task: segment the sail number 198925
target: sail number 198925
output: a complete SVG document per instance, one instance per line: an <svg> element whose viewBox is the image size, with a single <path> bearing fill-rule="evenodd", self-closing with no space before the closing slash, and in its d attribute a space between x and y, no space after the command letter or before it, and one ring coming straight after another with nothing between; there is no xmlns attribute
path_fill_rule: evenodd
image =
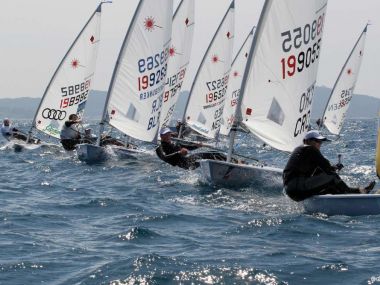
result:
<svg viewBox="0 0 380 285"><path fill-rule="evenodd" d="M60 109L65 108L73 106L83 102L87 100L87 98L91 84L91 80L87 78L87 80L79 84L62 87L61 88L61 96L63 97L60 101Z"/></svg>

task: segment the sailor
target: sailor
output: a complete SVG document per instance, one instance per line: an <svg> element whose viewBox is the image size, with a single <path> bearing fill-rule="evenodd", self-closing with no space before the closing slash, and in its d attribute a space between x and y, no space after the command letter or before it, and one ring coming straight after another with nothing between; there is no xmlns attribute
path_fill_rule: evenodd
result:
<svg viewBox="0 0 380 285"><path fill-rule="evenodd" d="M177 135L181 133L180 139L188 136L191 134L191 128L187 127L186 123L183 123L182 120L178 119L176 123L175 129L176 127L177 134L172 134L175 136L179 136ZM182 127L182 131L181 129Z"/></svg>
<svg viewBox="0 0 380 285"><path fill-rule="evenodd" d="M97 139L97 136L92 133L92 129L90 128L86 128L84 132L84 138L87 142L88 141L92 143L95 143Z"/></svg>
<svg viewBox="0 0 380 285"><path fill-rule="evenodd" d="M186 169L193 169L199 167L199 163L195 161L190 157L186 157L189 151L190 150L194 150L200 147L202 144L196 144L193 146L187 146L185 147L180 144L174 144L171 139L172 135L171 129L165 126L160 132L161 144L156 150L156 152L160 158L171 165L180 167Z"/></svg>
<svg viewBox="0 0 380 285"><path fill-rule="evenodd" d="M3 123L1 127L1 134L8 140L12 139L13 138L26 141L28 137L16 128L11 126L10 120L8 118L4 118Z"/></svg>
<svg viewBox="0 0 380 285"><path fill-rule="evenodd" d="M120 146L129 148L128 146L129 144L126 145L124 142L119 139L113 137L107 134L102 134L101 139L100 145L103 146L111 145L116 146Z"/></svg>
<svg viewBox="0 0 380 285"><path fill-rule="evenodd" d="M75 149L77 144L81 143L81 134L79 130L79 128L81 121L78 116L77 114L71 114L68 121L65 121L64 125L60 133L60 135L61 143L64 149L69 151Z"/></svg>
<svg viewBox="0 0 380 285"><path fill-rule="evenodd" d="M201 143L188 142L180 143L173 143L171 139L173 134L170 128L164 127L160 132L161 143L160 146L156 148L156 152L160 159L174 166L177 166L186 169L197 169L200 165L199 160L204 159L219 160L226 161L226 156L222 153L213 151L199 152L188 156L189 151L197 149L200 147L205 146Z"/></svg>
<svg viewBox="0 0 380 285"><path fill-rule="evenodd" d="M320 128L321 128L323 123L321 118L318 118L316 122L317 126Z"/></svg>
<svg viewBox="0 0 380 285"><path fill-rule="evenodd" d="M292 199L296 201L301 201L314 195L335 194L361 193L364 194L368 193L375 187L375 181L372 181L367 187L353 188L349 187L340 177L336 172L342 169L343 165L339 163L336 165L331 165L329 161L321 154L320 149L322 142L329 140L323 136L316 130L312 130L307 132L304 138L303 145L296 148L291 155L283 172L283 181L286 194Z"/></svg>

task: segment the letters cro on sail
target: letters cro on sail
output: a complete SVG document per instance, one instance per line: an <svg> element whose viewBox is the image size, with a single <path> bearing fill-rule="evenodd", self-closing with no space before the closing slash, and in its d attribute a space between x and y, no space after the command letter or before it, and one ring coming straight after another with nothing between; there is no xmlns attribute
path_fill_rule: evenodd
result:
<svg viewBox="0 0 380 285"><path fill-rule="evenodd" d="M358 77L364 53L365 41L366 39L367 25L366 25L354 46L343 67L335 83L329 99L326 105L323 117L323 122L329 132L336 135L340 134L345 119Z"/></svg>
<svg viewBox="0 0 380 285"><path fill-rule="evenodd" d="M169 51L168 70L163 98L163 104L160 116L160 128L168 125L172 117L176 103L178 100L184 79L187 73L192 47L194 27L195 23L194 20L194 4L195 0L182 0L179 5L173 17L172 34L171 43Z"/></svg>
<svg viewBox="0 0 380 285"><path fill-rule="evenodd" d="M89 93L91 88L95 70L100 38L101 10L102 3L99 5L73 43L59 65L54 74L46 89L33 121L33 126L37 129L47 134L56 138L60 138L60 131L64 123L68 118L70 114L77 114L82 118Z"/></svg>
<svg viewBox="0 0 380 285"><path fill-rule="evenodd" d="M291 151L302 142L304 135L308 130L315 85L322 42L323 28L326 14L327 0L309 0L279 1L267 0L265 5L268 6L261 19L262 25L257 27L246 81L243 90L240 113L243 124L256 136L274 148L285 151Z"/></svg>
<svg viewBox="0 0 380 285"><path fill-rule="evenodd" d="M173 5L173 0L141 0L138 6L131 24L124 40L111 81L108 93L108 97L106 105L109 124L131 137L144 141L151 142L155 139L159 125L159 119L162 106L164 88L167 72L172 27Z"/></svg>
<svg viewBox="0 0 380 285"><path fill-rule="evenodd" d="M207 50L199 67L192 86L184 115L184 121L194 130L204 136L210 138L214 138L219 130L221 124L225 98L228 84L230 69L231 71L232 54L234 35L234 28L235 14L234 1L232 1Z"/></svg>

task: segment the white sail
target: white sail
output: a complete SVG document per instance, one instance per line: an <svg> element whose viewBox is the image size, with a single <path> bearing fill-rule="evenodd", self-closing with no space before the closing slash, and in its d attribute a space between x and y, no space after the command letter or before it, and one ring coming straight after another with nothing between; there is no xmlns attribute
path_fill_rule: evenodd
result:
<svg viewBox="0 0 380 285"><path fill-rule="evenodd" d="M223 116L222 125L220 129L220 134L228 136L235 120L235 115L238 101L240 93L244 71L247 63L248 56L252 43L255 28L253 28L244 42L242 46L238 52L233 62L231 67L231 71L228 84L227 93L223 112Z"/></svg>
<svg viewBox="0 0 380 285"><path fill-rule="evenodd" d="M246 79L241 89L243 97L240 110L243 124L255 135L260 139L278 150L291 151L297 146L301 144L305 133L309 129L311 109L315 86L322 40L323 29L327 5L327 0L303 0L281 1L267 0L254 39L253 48L250 54L250 61L245 75Z"/></svg>
<svg viewBox="0 0 380 285"><path fill-rule="evenodd" d="M231 4L205 54L197 73L191 89L187 106L185 110L184 117L188 126L204 136L210 138L214 138L219 130L221 124L225 98L226 94L231 66L234 32L234 0Z"/></svg>
<svg viewBox="0 0 380 285"><path fill-rule="evenodd" d="M95 70L100 37L101 4L100 4L77 37L59 65L47 87L34 118L32 126L49 135L58 138L60 137L60 131L64 123L68 118L70 114L77 114L81 117L83 114L86 102L88 98L91 88Z"/></svg>
<svg viewBox="0 0 380 285"><path fill-rule="evenodd" d="M339 135L351 100L358 77L363 56L367 29L367 25L366 25L342 69L334 86L331 94L326 106L323 117L323 122L326 127L332 134Z"/></svg>
<svg viewBox="0 0 380 285"><path fill-rule="evenodd" d="M164 87L167 73L173 12L173 0L141 0L138 6L131 24L125 38L115 67L108 94L103 120L129 136L140 140L150 142L155 139L159 123L160 112L162 107Z"/></svg>
<svg viewBox="0 0 380 285"><path fill-rule="evenodd" d="M160 128L168 125L172 117L176 103L179 97L183 82L186 75L192 48L194 25L194 0L182 0L177 9L173 18L172 35L171 43L169 53L168 70L163 98L163 104L160 119Z"/></svg>

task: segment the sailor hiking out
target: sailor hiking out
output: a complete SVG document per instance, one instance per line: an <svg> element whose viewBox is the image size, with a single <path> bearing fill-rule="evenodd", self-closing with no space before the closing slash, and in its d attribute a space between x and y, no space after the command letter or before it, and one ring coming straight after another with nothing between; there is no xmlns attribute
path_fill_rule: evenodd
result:
<svg viewBox="0 0 380 285"><path fill-rule="evenodd" d="M159 158L164 161L174 166L186 169L197 169L200 165L198 161L202 159L226 160L226 156L224 154L217 152L204 152L188 155L189 151L197 149L203 146L203 143L195 143L187 145L179 143L173 143L171 139L172 133L170 129L166 127L160 131L161 144L156 148L156 152Z"/></svg>
<svg viewBox="0 0 380 285"><path fill-rule="evenodd" d="M16 128L11 126L11 122L10 121L8 118L4 118L3 123L1 127L1 133L5 139L6 138L7 140L16 139L17 139L25 141L27 140L27 136L19 130Z"/></svg>
<svg viewBox="0 0 380 285"><path fill-rule="evenodd" d="M363 193L362 194L368 193L375 187L375 181L371 182L367 187L353 188L348 186L340 177L336 172L344 167L342 164L333 165L321 154L320 149L322 142L329 140L323 136L316 130L312 130L306 133L303 142L304 144L296 148L291 155L283 172L283 181L286 194L292 199L296 201L301 201L315 195L336 194Z"/></svg>

